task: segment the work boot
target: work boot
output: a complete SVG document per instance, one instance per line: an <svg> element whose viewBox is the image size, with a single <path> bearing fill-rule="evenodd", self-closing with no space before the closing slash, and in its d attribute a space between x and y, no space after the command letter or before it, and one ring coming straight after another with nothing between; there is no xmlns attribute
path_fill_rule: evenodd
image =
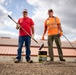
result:
<svg viewBox="0 0 76 75"><path fill-rule="evenodd" d="M33 63L33 61L31 60L27 60L28 63Z"/></svg>
<svg viewBox="0 0 76 75"><path fill-rule="evenodd" d="M60 61L67 61L64 59L60 59Z"/></svg>
<svg viewBox="0 0 76 75"><path fill-rule="evenodd" d="M50 61L54 61L53 57L52 59L51 57Z"/></svg>
<svg viewBox="0 0 76 75"><path fill-rule="evenodd" d="M16 59L14 63L20 63L20 60Z"/></svg>

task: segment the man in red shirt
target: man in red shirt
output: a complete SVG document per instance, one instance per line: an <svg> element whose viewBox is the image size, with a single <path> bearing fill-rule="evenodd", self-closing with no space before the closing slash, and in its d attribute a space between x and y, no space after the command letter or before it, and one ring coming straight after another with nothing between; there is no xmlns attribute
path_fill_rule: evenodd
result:
<svg viewBox="0 0 76 75"><path fill-rule="evenodd" d="M19 24L21 25L19 26L19 25L16 26L16 29L19 29L19 34L18 47L18 53L17 51L18 54L16 58L16 59L15 63L19 63L21 60L21 56L23 44L25 42L26 53L26 57L25 57L27 62L31 63L33 61L31 60L30 59L31 50L30 52L31 37L30 38L31 35L33 37L34 33L34 23L32 19L28 17L27 18L28 13L27 9L24 9L22 13L23 15L23 17L18 20L18 24ZM22 28L30 34L30 36L28 34L23 31ZM23 27L21 28L20 29L20 26Z"/></svg>

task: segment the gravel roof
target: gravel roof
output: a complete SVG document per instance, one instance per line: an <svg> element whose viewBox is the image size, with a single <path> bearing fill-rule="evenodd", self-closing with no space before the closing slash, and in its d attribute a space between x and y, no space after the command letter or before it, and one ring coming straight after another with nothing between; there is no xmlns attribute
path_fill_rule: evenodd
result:
<svg viewBox="0 0 76 75"><path fill-rule="evenodd" d="M0 75L76 75L76 62L61 62L57 61L59 62L50 62L36 63L26 63L28 62L18 63L16 64L12 62L13 63L7 62L0 62Z"/></svg>

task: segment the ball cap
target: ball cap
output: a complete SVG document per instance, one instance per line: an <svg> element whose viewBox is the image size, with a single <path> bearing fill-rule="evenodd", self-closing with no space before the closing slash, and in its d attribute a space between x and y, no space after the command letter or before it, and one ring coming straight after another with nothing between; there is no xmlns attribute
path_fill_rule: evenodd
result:
<svg viewBox="0 0 76 75"><path fill-rule="evenodd" d="M23 13L26 12L27 13L28 12L26 8L25 10L24 8Z"/></svg>
<svg viewBox="0 0 76 75"><path fill-rule="evenodd" d="M53 9L49 9L48 12L53 12Z"/></svg>

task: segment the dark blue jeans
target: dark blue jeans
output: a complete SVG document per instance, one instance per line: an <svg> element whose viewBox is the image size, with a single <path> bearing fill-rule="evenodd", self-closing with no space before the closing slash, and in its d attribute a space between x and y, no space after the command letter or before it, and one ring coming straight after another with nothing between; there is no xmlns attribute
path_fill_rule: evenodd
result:
<svg viewBox="0 0 76 75"><path fill-rule="evenodd" d="M17 54L18 52L17 58L18 60L22 60L21 59L22 48L25 41L26 54L26 58L25 56L26 60L26 61L30 60L30 55L31 53L30 48L31 40L30 36L19 36L18 45L18 49Z"/></svg>

